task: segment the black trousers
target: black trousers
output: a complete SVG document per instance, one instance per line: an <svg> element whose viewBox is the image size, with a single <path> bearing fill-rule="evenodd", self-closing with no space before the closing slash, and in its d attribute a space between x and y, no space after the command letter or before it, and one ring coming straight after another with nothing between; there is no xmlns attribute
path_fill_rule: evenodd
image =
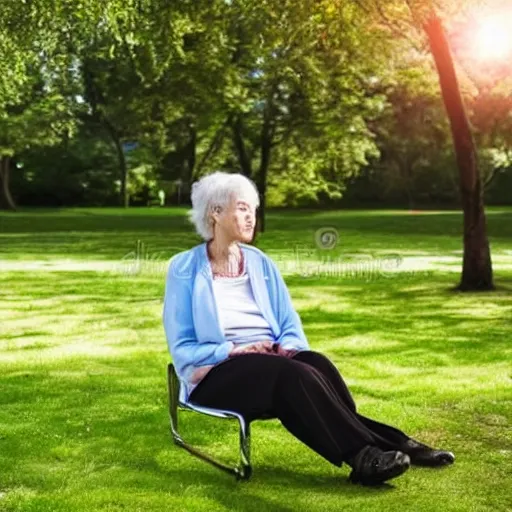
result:
<svg viewBox="0 0 512 512"><path fill-rule="evenodd" d="M370 419L357 413L354 401L338 370L326 356L313 351L301 351L292 358L263 354L244 354L233 357L217 365L203 378L190 395L189 400L196 404L239 412L248 421L268 415L278 418L289 432L334 465L341 466L342 462L353 456L366 445L373 445L385 450L397 450L409 437L398 429Z"/></svg>

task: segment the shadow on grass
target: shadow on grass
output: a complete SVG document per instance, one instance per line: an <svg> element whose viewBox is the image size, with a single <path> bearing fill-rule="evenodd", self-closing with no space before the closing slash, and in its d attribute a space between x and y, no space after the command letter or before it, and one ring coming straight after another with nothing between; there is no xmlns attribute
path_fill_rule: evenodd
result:
<svg viewBox="0 0 512 512"><path fill-rule="evenodd" d="M0 489L8 494L13 488L38 489L38 495L54 496L54 505L62 499L63 488L70 495L78 495L87 490L89 497L111 496L115 489L123 489L126 498L141 493L170 493L185 502L199 493L201 499L213 501L231 510L267 510L288 511L297 510L292 498L296 494L318 493L337 500L341 496L373 499L394 488L391 484L373 489L348 484L345 472L324 471L326 464L316 456L294 469L293 461L303 457L305 448L287 445L293 438L278 424L257 431L258 440L263 440L268 432L279 439L276 445L258 446L258 459L269 457L277 464L257 464L251 482L236 482L234 478L192 457L183 450L173 445L169 433L163 359L141 355L132 358L80 359L73 358L29 369L5 371L0 379L2 390L0 398L0 469L3 476ZM181 418L183 428L197 444L219 450L219 442L230 450L228 458L224 449L220 450L225 459L236 461L237 453L236 430L234 422L219 422L193 415Z"/></svg>
<svg viewBox="0 0 512 512"><path fill-rule="evenodd" d="M332 511L340 496L371 507L394 488L370 489L347 484L348 469L337 470L297 442L278 422L254 428L255 473L250 485L239 483L172 445L168 427L165 369L169 358L160 319L164 282L158 277L106 276L100 273L45 272L0 274L0 311L4 336L0 345L0 493L25 488L47 496L46 510L72 510L65 501L86 492L104 506L118 492L120 503L132 509L137 493L154 493L173 504L181 503L214 508L215 504L234 510L294 510L307 508L313 498L328 500L319 508ZM450 439L450 445L460 449L471 463L464 466L468 481L485 466L497 485L505 487L507 462L510 408L510 370L504 369L510 358L510 324L512 297L507 291L476 295L449 293L454 274L412 274L365 282L360 279L287 279L292 294L300 303L299 311L312 348L329 354L344 376L356 380L350 387L368 415L396 425L408 432L430 433L431 439ZM237 456L237 438L235 425L186 415L181 421L188 439L234 461ZM450 483L477 504L486 491L486 477L470 486L460 475ZM73 347L87 347L80 355L68 350ZM45 510L41 502L34 502L33 510ZM512 277L509 273L502 280L508 287Z"/></svg>
<svg viewBox="0 0 512 512"><path fill-rule="evenodd" d="M512 315L512 274L501 277L496 292L461 293L452 291L453 274L421 276L417 274L395 276L365 283L352 278L336 282L325 280L287 279L290 289L306 303L321 289L323 302L314 307L304 307L299 312L308 337L317 340L334 337L340 340L329 352L339 355L360 355L371 359L380 356L392 357L395 364L414 365L422 368L503 361L504 356L511 351L509 319ZM383 343L347 345L343 341L352 336L370 336L374 339L380 339ZM340 306L336 308L337 298Z"/></svg>

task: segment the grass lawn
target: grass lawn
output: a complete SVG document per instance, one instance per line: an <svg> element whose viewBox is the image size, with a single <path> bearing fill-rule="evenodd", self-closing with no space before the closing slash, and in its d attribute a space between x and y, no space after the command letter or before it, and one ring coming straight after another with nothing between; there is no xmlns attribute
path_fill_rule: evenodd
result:
<svg viewBox="0 0 512 512"><path fill-rule="evenodd" d="M456 465L439 470L412 467L405 475L378 489L348 484L349 467L335 468L293 438L277 421L255 422L252 434L254 473L250 482L239 482L172 445L169 435L165 368L169 359L161 319L166 263L170 255L201 242L185 219L186 209L97 209L26 210L16 213L0 213L0 511L210 511L214 510L327 511L512 511L512 208L489 208L488 225L498 290L492 293L462 294L451 291L460 276L462 214L456 212L358 211L270 211L266 233L259 235L256 245L282 263L291 259L290 250L299 247L303 259L317 260L330 253L347 262L368 261L398 254L400 261L392 271L354 274L345 270L337 275L287 273L285 277L312 348L330 356L345 377L363 414L397 426L422 441L455 451ZM180 429L188 440L229 460L237 459L236 424L182 412ZM338 245L331 251L314 250L314 232L323 226L337 229Z"/></svg>

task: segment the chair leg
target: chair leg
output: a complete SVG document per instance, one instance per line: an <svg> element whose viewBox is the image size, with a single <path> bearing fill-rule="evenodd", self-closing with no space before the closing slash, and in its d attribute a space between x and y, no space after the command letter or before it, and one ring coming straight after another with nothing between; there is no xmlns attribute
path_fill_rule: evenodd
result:
<svg viewBox="0 0 512 512"><path fill-rule="evenodd" d="M237 475L237 479L248 480L252 474L251 457L251 428L250 423L241 418L239 425L240 451L240 461L239 472Z"/></svg>
<svg viewBox="0 0 512 512"><path fill-rule="evenodd" d="M169 403L170 420L171 424L171 429L174 439L179 438L178 429L178 414L179 392L179 381L175 371L173 365L169 364L168 367L168 381Z"/></svg>
<svg viewBox="0 0 512 512"><path fill-rule="evenodd" d="M185 442L178 431L179 386L179 380L172 364L168 364L168 379L170 426L174 443L200 459L218 468L235 476L239 480L247 480L252 476L251 456L250 443L251 445L250 430L250 423L246 421L241 415L224 411L224 415L219 417L237 419L239 423L239 444L240 460L239 465L235 467L229 466L222 462L218 461ZM188 409L194 411L194 408Z"/></svg>

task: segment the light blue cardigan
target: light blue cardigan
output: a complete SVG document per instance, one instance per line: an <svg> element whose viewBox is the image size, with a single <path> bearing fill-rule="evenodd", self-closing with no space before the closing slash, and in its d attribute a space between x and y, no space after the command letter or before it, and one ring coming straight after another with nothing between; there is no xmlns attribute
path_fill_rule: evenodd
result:
<svg viewBox="0 0 512 512"><path fill-rule="evenodd" d="M227 359L234 344L226 340L219 322L219 314L213 292L213 277L207 253L206 241L188 250L180 252L171 258L167 273L163 309L163 323L168 345L176 371L181 382L180 399L186 401L195 386L189 380L194 370L201 366L214 365ZM280 344L283 348L297 350L309 350L308 342L299 316L293 306L289 292L277 266L270 257L254 246L240 243L255 300L263 316L269 324L274 335L274 341Z"/></svg>

